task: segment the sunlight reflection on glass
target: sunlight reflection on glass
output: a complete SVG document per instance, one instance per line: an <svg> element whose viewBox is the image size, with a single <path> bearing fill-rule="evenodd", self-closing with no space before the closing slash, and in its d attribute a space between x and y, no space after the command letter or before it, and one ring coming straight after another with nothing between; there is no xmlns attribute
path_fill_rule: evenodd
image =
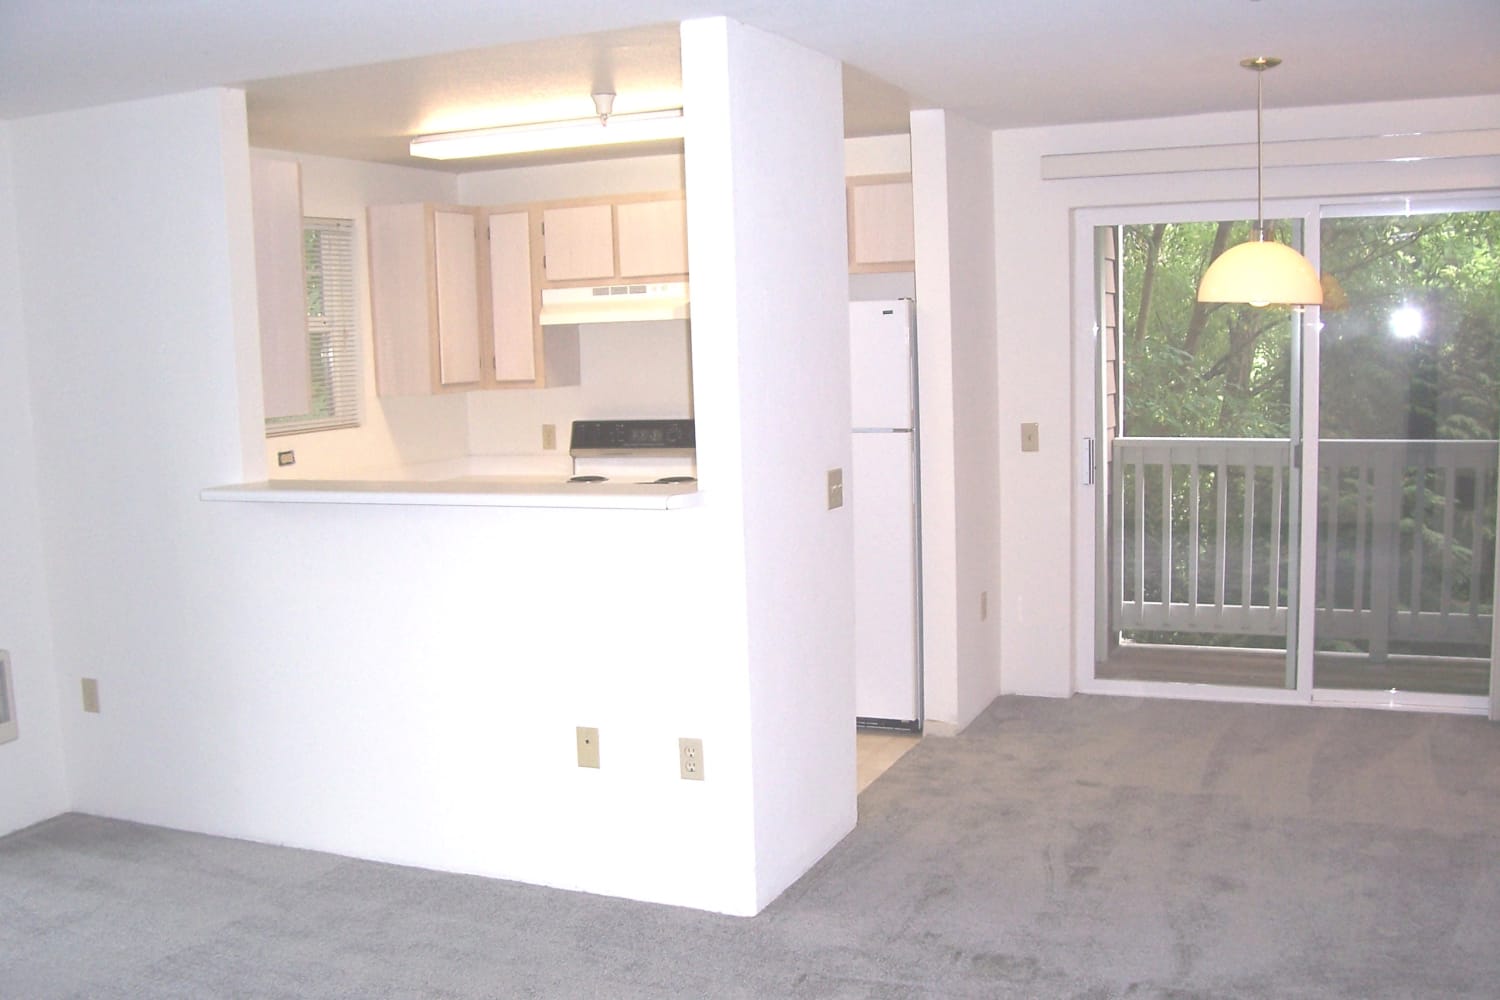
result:
<svg viewBox="0 0 1500 1000"><path fill-rule="evenodd" d="M1409 305L1405 305L1393 311L1390 316L1389 325L1392 335L1399 339L1406 340L1415 339L1421 335L1425 325L1425 319L1420 309Z"/></svg>

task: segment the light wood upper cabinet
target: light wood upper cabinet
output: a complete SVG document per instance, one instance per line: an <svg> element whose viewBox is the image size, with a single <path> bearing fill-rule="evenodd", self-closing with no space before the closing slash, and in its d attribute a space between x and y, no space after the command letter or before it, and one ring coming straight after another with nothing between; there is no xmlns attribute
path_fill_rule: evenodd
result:
<svg viewBox="0 0 1500 1000"><path fill-rule="evenodd" d="M367 233L372 319L378 393L383 396L429 394L439 388L435 373L436 303L435 252L429 225L433 207L420 204L370 206L367 211Z"/></svg>
<svg viewBox="0 0 1500 1000"><path fill-rule="evenodd" d="M484 368L480 335L479 256L476 238L476 218L471 210L434 210L434 269L437 313L435 327L438 345L438 381L444 387L476 387L481 381Z"/></svg>
<svg viewBox="0 0 1500 1000"><path fill-rule="evenodd" d="M378 392L383 396L417 395L500 387L542 385L541 336L536 320L537 269L533 262L532 216L528 209L496 210L422 204L372 206L367 210L371 296ZM576 384L578 375L554 366L546 374L558 384Z"/></svg>
<svg viewBox="0 0 1500 1000"><path fill-rule="evenodd" d="M685 204L681 194L667 193L542 206L544 267L543 280L552 285L599 283L654 277L679 277L688 273Z"/></svg>
<svg viewBox="0 0 1500 1000"><path fill-rule="evenodd" d="M265 417L270 418L305 415L311 408L311 364L309 350L299 163L253 155L251 162L252 204Z"/></svg>
<svg viewBox="0 0 1500 1000"><path fill-rule="evenodd" d="M547 281L562 281L611 278L615 276L614 235L612 206L607 203L547 208L542 211L544 242L544 270Z"/></svg>
<svg viewBox="0 0 1500 1000"><path fill-rule="evenodd" d="M544 338L539 321L541 289L549 285L576 286L646 279L681 280L687 273L685 202L680 192L496 208L417 204L372 206L367 209L371 298L378 392L383 396L427 394L488 388L579 384L576 331L552 327Z"/></svg>
<svg viewBox="0 0 1500 1000"><path fill-rule="evenodd" d="M852 273L914 270L914 240L914 215L910 175L880 175L848 178L847 185L849 268Z"/></svg>
<svg viewBox="0 0 1500 1000"><path fill-rule="evenodd" d="M623 278L686 274L688 270L685 209L685 201L682 197L655 200L626 202L615 205L619 265L618 274Z"/></svg>
<svg viewBox="0 0 1500 1000"><path fill-rule="evenodd" d="M534 383L537 377L537 351L536 302L531 255L531 237L530 214L523 210L487 214L490 258L491 334L495 367L494 378L498 382Z"/></svg>

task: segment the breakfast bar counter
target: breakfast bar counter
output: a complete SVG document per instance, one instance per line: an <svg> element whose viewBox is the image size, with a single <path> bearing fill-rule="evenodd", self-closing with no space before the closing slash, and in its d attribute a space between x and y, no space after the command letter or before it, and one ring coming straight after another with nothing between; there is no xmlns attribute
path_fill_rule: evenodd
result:
<svg viewBox="0 0 1500 1000"><path fill-rule="evenodd" d="M206 501L487 507L668 510L699 506L702 496L695 483L569 482L547 477L503 476L462 476L440 480L313 480L287 479L205 488L199 496Z"/></svg>

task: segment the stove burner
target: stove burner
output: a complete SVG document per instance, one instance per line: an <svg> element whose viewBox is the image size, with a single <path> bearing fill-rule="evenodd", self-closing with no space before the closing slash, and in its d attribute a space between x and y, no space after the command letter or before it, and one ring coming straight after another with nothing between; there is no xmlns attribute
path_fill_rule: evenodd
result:
<svg viewBox="0 0 1500 1000"><path fill-rule="evenodd" d="M679 475L677 476L668 476L659 478L654 480L654 484L678 484L695 482L696 478L692 476Z"/></svg>
<svg viewBox="0 0 1500 1000"><path fill-rule="evenodd" d="M595 483L607 481L607 477L600 475L578 475L570 478L567 482L574 483Z"/></svg>

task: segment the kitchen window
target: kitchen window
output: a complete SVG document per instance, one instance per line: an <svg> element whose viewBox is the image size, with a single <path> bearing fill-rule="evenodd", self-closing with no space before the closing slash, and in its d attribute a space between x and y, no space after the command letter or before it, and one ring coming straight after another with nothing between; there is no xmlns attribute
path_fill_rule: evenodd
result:
<svg viewBox="0 0 1500 1000"><path fill-rule="evenodd" d="M266 419L267 437L358 426L360 422L360 370L354 304L353 259L354 227L351 219L305 218L303 225L303 246L310 381L309 408L306 413Z"/></svg>

